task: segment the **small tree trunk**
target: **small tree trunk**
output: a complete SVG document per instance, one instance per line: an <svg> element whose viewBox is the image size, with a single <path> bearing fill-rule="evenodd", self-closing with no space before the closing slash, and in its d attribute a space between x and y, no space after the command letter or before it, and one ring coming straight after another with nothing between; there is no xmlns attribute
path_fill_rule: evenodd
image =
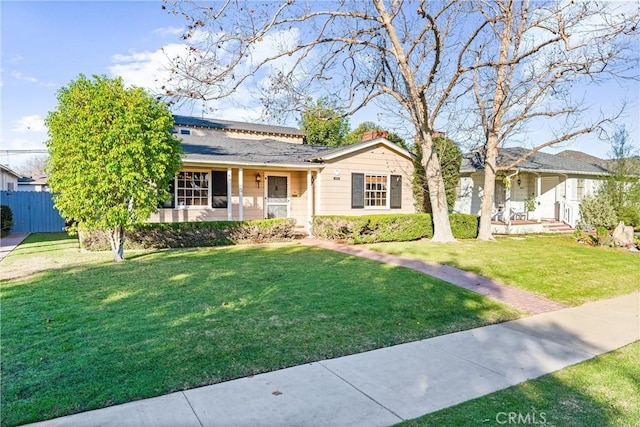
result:
<svg viewBox="0 0 640 427"><path fill-rule="evenodd" d="M452 232L450 222L443 177L441 171L439 160L432 144L422 143L423 159L423 164L426 176L426 179L429 191L433 224L433 234L432 241L437 242L446 243L457 242Z"/></svg>
<svg viewBox="0 0 640 427"><path fill-rule="evenodd" d="M491 219L494 202L495 190L496 171L497 145L491 141L488 145L485 156L484 169L483 195L482 202L479 229L477 239L486 241L495 240L492 234L491 227Z"/></svg>
<svg viewBox="0 0 640 427"><path fill-rule="evenodd" d="M107 232L114 258L114 261L120 262L124 260L124 244L125 238L124 227L118 226L113 229L106 230Z"/></svg>

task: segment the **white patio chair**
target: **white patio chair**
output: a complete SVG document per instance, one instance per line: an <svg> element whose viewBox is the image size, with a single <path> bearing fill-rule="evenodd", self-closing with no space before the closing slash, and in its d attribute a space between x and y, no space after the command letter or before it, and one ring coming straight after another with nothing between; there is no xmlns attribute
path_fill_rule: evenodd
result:
<svg viewBox="0 0 640 427"><path fill-rule="evenodd" d="M514 209L510 209L510 219L512 220L516 220L520 219L522 220L526 220L527 216L527 213L522 211L515 211Z"/></svg>

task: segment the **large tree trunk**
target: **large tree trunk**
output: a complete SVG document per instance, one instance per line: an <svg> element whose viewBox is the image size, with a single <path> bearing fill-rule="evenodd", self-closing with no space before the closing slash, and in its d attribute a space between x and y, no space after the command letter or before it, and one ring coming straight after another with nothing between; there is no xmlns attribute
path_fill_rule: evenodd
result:
<svg viewBox="0 0 640 427"><path fill-rule="evenodd" d="M124 244L125 238L124 227L120 226L115 227L115 228L107 230L107 233L113 254L114 258L114 261L119 262L124 260Z"/></svg>
<svg viewBox="0 0 640 427"><path fill-rule="evenodd" d="M433 234L432 241L445 243L456 242L451 229L444 182L438 157L431 143L426 142L421 144L423 153L423 163L428 187L432 213L433 227Z"/></svg>
<svg viewBox="0 0 640 427"><path fill-rule="evenodd" d="M491 222L492 212L494 204L496 173L497 143L497 138L494 134L488 137L487 149L486 149L484 165L484 174L483 193L479 229L477 239L482 240L494 240L491 229Z"/></svg>

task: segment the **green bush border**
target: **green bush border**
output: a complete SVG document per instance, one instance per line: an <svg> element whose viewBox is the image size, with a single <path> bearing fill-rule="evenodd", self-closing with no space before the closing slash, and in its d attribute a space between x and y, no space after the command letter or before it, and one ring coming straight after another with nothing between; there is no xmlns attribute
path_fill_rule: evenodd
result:
<svg viewBox="0 0 640 427"><path fill-rule="evenodd" d="M352 243L369 243L416 240L433 237L433 222L430 214L422 213L418 214L383 214L359 216L345 216L323 215L313 217L312 234L319 239L328 240L344 241ZM454 237L463 239L476 237L479 223L479 216L463 214L450 214L450 221Z"/></svg>
<svg viewBox="0 0 640 427"><path fill-rule="evenodd" d="M240 221L215 221L164 223L146 223L126 232L125 249L155 249L204 247L289 241L295 239L295 219L289 218ZM109 242L103 230L87 230L79 227L78 233L81 247L86 250L95 251L110 250Z"/></svg>
<svg viewBox="0 0 640 427"><path fill-rule="evenodd" d="M0 205L0 232L3 236L7 234L14 225L13 218L13 213L11 209L8 205Z"/></svg>

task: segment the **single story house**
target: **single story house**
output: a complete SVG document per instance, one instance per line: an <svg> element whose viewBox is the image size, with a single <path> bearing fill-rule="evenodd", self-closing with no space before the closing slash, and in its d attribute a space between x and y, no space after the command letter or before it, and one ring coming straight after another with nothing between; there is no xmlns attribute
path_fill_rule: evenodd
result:
<svg viewBox="0 0 640 427"><path fill-rule="evenodd" d="M35 177L22 177L18 179L17 188L18 191L26 191L47 192L49 191L48 182L48 176L39 176Z"/></svg>
<svg viewBox="0 0 640 427"><path fill-rule="evenodd" d="M593 194L602 181L603 177L610 173L604 166L587 162L568 155L557 155L541 152L537 152L511 170L500 172L496 180L493 204L494 210L494 219L510 224L514 220L527 219L539 222L547 220L554 221L561 221L575 228L579 218L579 203L586 195ZM479 215L481 210L483 182L484 177L482 152L476 151L464 156L461 168L461 175L457 199L454 206L455 212ZM503 148L498 152L497 167L505 167L529 151L524 148L515 148ZM528 199L535 209L527 209Z"/></svg>
<svg viewBox="0 0 640 427"><path fill-rule="evenodd" d="M152 222L169 222L260 219L286 217L295 219L297 231L309 233L313 215L359 215L374 213L415 213L412 188L413 155L380 135L370 134L361 143L338 147L305 145L303 133L296 128L180 116L175 116L175 132L181 140L184 155L182 168L171 185L172 196L148 220Z"/></svg>
<svg viewBox="0 0 640 427"><path fill-rule="evenodd" d="M0 191L17 191L18 179L22 176L5 165L0 164Z"/></svg>

